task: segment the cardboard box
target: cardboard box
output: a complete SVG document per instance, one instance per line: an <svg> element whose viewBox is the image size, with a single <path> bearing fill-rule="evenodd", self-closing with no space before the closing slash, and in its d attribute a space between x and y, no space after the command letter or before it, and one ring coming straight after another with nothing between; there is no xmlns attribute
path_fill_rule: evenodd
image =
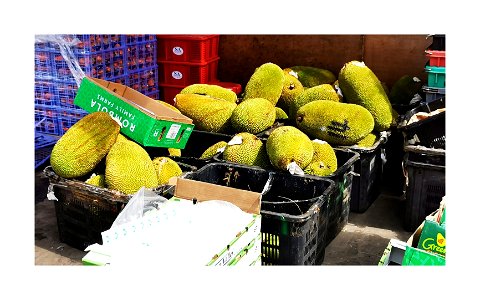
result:
<svg viewBox="0 0 480 300"><path fill-rule="evenodd" d="M445 257L446 253L446 243L445 226L439 224L435 221L427 219L424 221L424 225L419 239L418 248L429 252L435 253L444 257Z"/></svg>
<svg viewBox="0 0 480 300"><path fill-rule="evenodd" d="M242 258L250 251L250 264L260 252L261 241L252 245L252 240L259 240L261 235L260 228L261 224L260 205L261 194L197 181L182 178L178 178L176 183L174 196L169 200L170 204L188 205L193 201L197 201L220 200L227 201L235 205L248 214L241 218L242 223L233 224L226 234L231 237L214 243L211 238L204 239L202 232L195 236L196 240L191 242L191 232L179 231L190 234L173 236L169 235L161 242L171 248L168 258L168 263L181 265L188 261L188 256L194 256L194 261L198 262L198 247L202 247L201 259L205 258L204 266L226 266L243 251L253 247L254 251L248 250L241 254ZM122 257L110 247L118 242L125 242L129 239L138 242L139 237L148 230L159 228L173 228L164 226L167 218L179 225L183 222L189 222L193 220L186 220L176 217L176 213L162 216L162 208L157 211L132 222L115 227L102 233L103 245L94 244L88 247L85 251L90 251L82 260L85 265L104 265L115 264L113 258L117 257L118 262ZM150 246L149 241L141 240L142 244ZM165 258L165 253L158 253L159 257ZM188 241L188 247L179 247L179 244L184 245ZM156 235L161 236L160 231L154 231ZM211 256L203 255L211 251ZM129 260L136 259L128 256ZM159 262L153 261L152 265ZM209 233L208 228L205 237ZM223 245L216 249L217 245ZM246 258L244 262L249 262Z"/></svg>
<svg viewBox="0 0 480 300"><path fill-rule="evenodd" d="M395 239L391 239L384 252L380 260L378 266L382 266L401 265L404 257L405 251L408 245L406 242L400 241Z"/></svg>
<svg viewBox="0 0 480 300"><path fill-rule="evenodd" d="M408 266L445 266L445 258L440 256L420 249L407 246L403 260L401 265Z"/></svg>
<svg viewBox="0 0 480 300"><path fill-rule="evenodd" d="M99 79L88 77L84 77L74 100L74 104L84 109L90 113L100 111L108 112L112 117L117 119L121 126L121 133L136 141L138 143L145 146L184 149L187 142L194 127L192 119L170 109L154 100L131 88L124 85Z"/></svg>
<svg viewBox="0 0 480 300"><path fill-rule="evenodd" d="M230 261L228 265L231 266L249 266L253 264L257 260L260 255L261 257L261 234L260 234L256 237L245 247Z"/></svg>

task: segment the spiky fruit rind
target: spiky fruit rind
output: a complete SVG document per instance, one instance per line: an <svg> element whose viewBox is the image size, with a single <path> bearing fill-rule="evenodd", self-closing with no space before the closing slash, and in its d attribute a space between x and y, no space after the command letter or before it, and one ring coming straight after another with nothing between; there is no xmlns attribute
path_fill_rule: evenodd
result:
<svg viewBox="0 0 480 300"><path fill-rule="evenodd" d="M218 152L219 149L226 147L227 143L226 141L220 141L210 146L204 151L200 157L200 159L210 159L214 157Z"/></svg>
<svg viewBox="0 0 480 300"><path fill-rule="evenodd" d="M162 185L167 184L170 178L179 176L182 174L182 170L179 165L175 161L170 158L166 157L157 157L152 160L157 175L158 181L158 185Z"/></svg>
<svg viewBox="0 0 480 300"><path fill-rule="evenodd" d="M256 134L274 125L276 114L275 108L270 101L262 98L252 98L243 101L239 104L237 106L232 113L230 121L235 132L248 132L254 134Z"/></svg>
<svg viewBox="0 0 480 300"><path fill-rule="evenodd" d="M243 99L244 100L252 98L263 98L268 100L275 106L279 99L281 95L283 89L284 81L284 73L282 69L277 65L270 62L260 65L254 72L247 83L244 90Z"/></svg>
<svg viewBox="0 0 480 300"><path fill-rule="evenodd" d="M331 84L335 82L336 76L330 71L326 69L308 66L295 66L284 69L288 71L293 70L297 75L299 80L302 84L304 88L308 88L323 84Z"/></svg>
<svg viewBox="0 0 480 300"><path fill-rule="evenodd" d="M275 129L268 138L266 144L267 153L272 166L281 170L287 170L287 166L291 163L294 162L302 169L308 165L311 161L313 156L313 146L308 136L297 128L292 126L282 126Z"/></svg>
<svg viewBox="0 0 480 300"><path fill-rule="evenodd" d="M192 84L184 88L179 92L182 94L194 94L210 96L211 97L225 100L236 104L237 99L237 95L231 90L217 85L211 84L198 83L196 84Z"/></svg>
<svg viewBox="0 0 480 300"><path fill-rule="evenodd" d="M250 133L246 132L242 132L235 135L232 139L238 136L242 138L241 140L241 144L227 145L223 153L222 158L225 160L241 164L260 167L265 168L269 167L268 158L266 154L266 149L264 143L256 136Z"/></svg>
<svg viewBox="0 0 480 300"><path fill-rule="evenodd" d="M297 96L291 104L289 108L289 114L293 120L299 108L308 103L313 101L322 100L340 102L339 96L331 84L323 84L316 86L310 88L304 89L304 91Z"/></svg>
<svg viewBox="0 0 480 300"><path fill-rule="evenodd" d="M337 160L335 151L332 146L325 141L315 140L312 143L314 150L314 152L312 160L313 161L323 162L325 167L326 167L332 171L330 172L335 172L337 169Z"/></svg>

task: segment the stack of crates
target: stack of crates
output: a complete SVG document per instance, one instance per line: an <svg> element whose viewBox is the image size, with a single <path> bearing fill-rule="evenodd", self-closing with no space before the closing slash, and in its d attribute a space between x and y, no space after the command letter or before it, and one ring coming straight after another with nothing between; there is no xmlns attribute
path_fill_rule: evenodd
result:
<svg viewBox="0 0 480 300"><path fill-rule="evenodd" d="M223 83L218 80L217 75L218 64L220 58L218 52L220 35L157 35L157 44L158 42L157 54L159 69L159 85L162 91L161 99L173 105L173 99L181 90L187 86L194 84L216 84L230 89L239 94L241 90L241 86L234 83Z"/></svg>
<svg viewBox="0 0 480 300"><path fill-rule="evenodd" d="M445 73L446 69L445 58L445 35L433 35L433 40L431 45L427 48L425 52L428 59L427 65L425 67L425 71L427 74L427 85L423 87L425 94L426 98L426 102L429 103L437 99L445 96Z"/></svg>
<svg viewBox="0 0 480 300"><path fill-rule="evenodd" d="M126 85L131 87L144 94L158 100L158 68L156 62L156 35L67 35L63 38L67 41L71 41L70 46L72 53L86 76L97 78ZM35 43L35 118L36 132L44 133L59 136L63 135L70 127L87 114L88 112L73 104L78 88L77 84L61 52L58 44L53 42Z"/></svg>

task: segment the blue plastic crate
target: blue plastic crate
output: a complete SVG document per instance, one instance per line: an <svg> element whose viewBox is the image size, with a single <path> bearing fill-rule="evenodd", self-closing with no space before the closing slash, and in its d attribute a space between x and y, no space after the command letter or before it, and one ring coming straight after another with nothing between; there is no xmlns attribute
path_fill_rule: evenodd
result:
<svg viewBox="0 0 480 300"><path fill-rule="evenodd" d="M127 46L127 56L128 72L139 70L141 69L153 67L157 65L157 61L156 40L150 41L140 42L133 44Z"/></svg>
<svg viewBox="0 0 480 300"><path fill-rule="evenodd" d="M129 45L136 44L136 43L156 41L156 35L127 35L125 36L126 40L126 44Z"/></svg>
<svg viewBox="0 0 480 300"><path fill-rule="evenodd" d="M58 140L58 136L54 136L41 133L35 132L35 150L50 146L54 145L57 141Z"/></svg>
<svg viewBox="0 0 480 300"><path fill-rule="evenodd" d="M59 109L58 116L61 134L62 135L71 127L81 119L88 114L88 112L82 109L65 109L61 108L63 109Z"/></svg>
<svg viewBox="0 0 480 300"><path fill-rule="evenodd" d="M54 78L53 66L53 55L52 50L38 48L36 43L35 46L35 54L34 58L35 62L35 79L42 79L49 80Z"/></svg>
<svg viewBox="0 0 480 300"><path fill-rule="evenodd" d="M109 51L121 48L125 48L126 44L126 39L125 35L82 35L76 34L78 35L73 35L63 36L68 40L72 40L76 38L81 42L71 46L72 49L75 54L88 54L103 51L109 50Z"/></svg>
<svg viewBox="0 0 480 300"><path fill-rule="evenodd" d="M153 66L155 67L148 68L133 72L128 73L128 80L127 82L128 86L144 94L156 92L158 91L158 66Z"/></svg>
<svg viewBox="0 0 480 300"><path fill-rule="evenodd" d="M149 92L145 93L145 95L153 99L158 100L159 100L159 91L155 91L153 92Z"/></svg>
<svg viewBox="0 0 480 300"><path fill-rule="evenodd" d="M54 106L35 105L35 132L45 133L53 135L62 135L60 128L58 117L59 117L58 112L58 107Z"/></svg>
<svg viewBox="0 0 480 300"><path fill-rule="evenodd" d="M35 105L59 106L58 97L56 94L56 87L55 83L51 80L45 80L36 78L34 87L35 97Z"/></svg>

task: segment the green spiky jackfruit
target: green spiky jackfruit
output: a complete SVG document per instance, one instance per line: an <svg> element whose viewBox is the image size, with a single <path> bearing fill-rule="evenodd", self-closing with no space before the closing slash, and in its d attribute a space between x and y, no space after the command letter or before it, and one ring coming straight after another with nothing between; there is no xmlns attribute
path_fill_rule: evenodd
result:
<svg viewBox="0 0 480 300"><path fill-rule="evenodd" d="M52 150L50 158L50 164L57 175L66 178L72 178L84 176L91 172L99 162L103 159L117 139L120 129L120 125L105 112L95 112L85 116L76 123L57 141Z"/></svg>
<svg viewBox="0 0 480 300"><path fill-rule="evenodd" d="M288 116L284 110L279 107L275 107L276 115L275 120L283 120L288 119Z"/></svg>
<svg viewBox="0 0 480 300"><path fill-rule="evenodd" d="M93 173L90 178L85 181L85 183L100 187L104 187L106 186L105 181L105 177L103 174L99 174L97 175L94 173Z"/></svg>
<svg viewBox="0 0 480 300"><path fill-rule="evenodd" d="M381 83L375 74L362 62L356 61L352 61L345 64L340 71L338 81L346 102L364 106L372 115L375 122L375 131L383 131L389 128L392 123L392 107L387 95L384 90Z"/></svg>
<svg viewBox="0 0 480 300"><path fill-rule="evenodd" d="M178 94L175 98L175 105L184 115L192 119L195 126L200 130L212 132L227 132L230 127L230 118L234 110L237 106L236 104L223 100L212 98L208 96L192 94Z"/></svg>
<svg viewBox="0 0 480 300"><path fill-rule="evenodd" d="M250 78L245 87L242 101L253 98L263 98L269 100L275 107L282 93L285 78L283 70L277 65L273 63L265 63L256 69L253 74Z"/></svg>
<svg viewBox="0 0 480 300"><path fill-rule="evenodd" d="M119 191L126 194L132 194L138 191L143 186L147 188L152 188L158 185L157 175L152 161L149 155L143 147L132 141L122 141L114 144L111 148L106 157L105 177L106 185L111 189Z"/></svg>
<svg viewBox="0 0 480 300"><path fill-rule="evenodd" d="M237 132L248 132L254 134L256 134L270 127L274 124L276 115L275 106L273 106L271 102L262 98L252 98L242 101L233 111L230 119L233 129Z"/></svg>
<svg viewBox="0 0 480 300"><path fill-rule="evenodd" d="M313 138L323 140L332 145L352 145L362 139L374 129L374 121L372 116L368 110L360 105L345 103L319 100L308 103L299 109L296 116L296 123L298 128Z"/></svg>
<svg viewBox="0 0 480 300"><path fill-rule="evenodd" d="M242 132L235 135L229 143L225 147L223 154L223 159L229 161L237 163L242 164L253 166L257 166L263 168L267 168L270 166L264 143L256 136L250 133L246 132ZM237 139L239 140L240 144L232 144L232 140L233 141Z"/></svg>
<svg viewBox="0 0 480 300"><path fill-rule="evenodd" d="M176 107L164 101L160 100L155 100L159 103L175 111L176 112L181 113Z"/></svg>
<svg viewBox="0 0 480 300"><path fill-rule="evenodd" d="M226 141L221 141L212 145L205 150L200 157L200 159L209 159L216 155L219 151L219 149L224 148L226 147L227 143ZM223 150L222 151L223 153Z"/></svg>
<svg viewBox="0 0 480 300"><path fill-rule="evenodd" d="M155 157L152 161L155 168L158 180L158 185L162 185L167 184L170 178L179 176L182 174L182 170L179 165L175 161L170 158L166 157Z"/></svg>
<svg viewBox="0 0 480 300"><path fill-rule="evenodd" d="M181 157L181 149L172 148L168 148L168 152L170 156L179 157Z"/></svg>
<svg viewBox="0 0 480 300"><path fill-rule="evenodd" d="M306 167L311 161L313 157L313 152L314 152L312 143L308 136L297 128L292 126L282 126L275 129L268 138L266 144L267 153L271 163L276 168L282 170L287 170L288 165L293 162L294 162L302 169Z"/></svg>
<svg viewBox="0 0 480 300"><path fill-rule="evenodd" d="M331 170L331 172L335 172L337 169L337 161L336 154L332 146L325 141L316 139L312 141L312 143L314 150L312 161L320 162L324 162L323 163L324 166Z"/></svg>
<svg viewBox="0 0 480 300"><path fill-rule="evenodd" d="M412 99L417 94L421 92L422 88L422 82L419 78L408 75L404 75L394 83L389 94L389 99L392 104L405 104L403 105L409 104Z"/></svg>
<svg viewBox="0 0 480 300"><path fill-rule="evenodd" d="M118 142L127 141L128 139L120 133L119 133L117 137L116 142Z"/></svg>
<svg viewBox="0 0 480 300"><path fill-rule="evenodd" d="M308 103L313 101L322 100L340 102L340 98L335 90L332 85L328 84L322 84L314 87L305 89L304 91L297 96L291 104L289 110L289 116L294 119L299 108Z"/></svg>
<svg viewBox="0 0 480 300"><path fill-rule="evenodd" d="M285 78L284 84L281 95L276 105L278 107L282 109L287 112L288 112L291 104L300 93L303 92L304 88L300 81L293 74L297 74L292 71L289 72L284 70L284 74Z"/></svg>
<svg viewBox="0 0 480 300"><path fill-rule="evenodd" d="M384 90L386 95L388 96L389 92L389 90L388 86L385 82L381 82L382 87Z"/></svg>
<svg viewBox="0 0 480 300"><path fill-rule="evenodd" d="M179 92L182 94L192 94L205 95L214 98L222 99L233 103L237 103L237 95L231 90L217 85L211 84L203 84L199 83L197 84L193 84L188 86L184 88Z"/></svg>
<svg viewBox="0 0 480 300"><path fill-rule="evenodd" d="M327 167L323 161L313 160L312 161L308 166L306 166L303 170L305 174L306 174L318 176L327 176L332 174L333 173L331 169Z"/></svg>
<svg viewBox="0 0 480 300"><path fill-rule="evenodd" d="M361 147L369 148L373 146L378 139L378 135L373 132L367 134L367 136L358 142L357 142L356 146Z"/></svg>
<svg viewBox="0 0 480 300"><path fill-rule="evenodd" d="M336 77L330 70L324 69L308 66L295 66L288 68L284 69L288 71L292 70L297 73L297 77L302 84L304 88L308 88L323 84L330 84L335 83Z"/></svg>

